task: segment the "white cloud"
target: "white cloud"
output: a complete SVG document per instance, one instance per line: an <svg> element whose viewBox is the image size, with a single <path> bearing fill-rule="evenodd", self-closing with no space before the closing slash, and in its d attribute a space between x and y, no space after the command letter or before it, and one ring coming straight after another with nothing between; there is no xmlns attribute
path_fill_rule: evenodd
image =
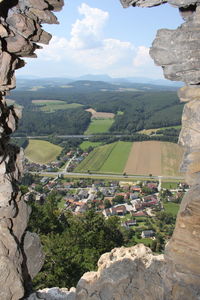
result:
<svg viewBox="0 0 200 300"><path fill-rule="evenodd" d="M103 27L104 27L109 16L108 12L103 11L97 8L92 8L87 5L88 4L83 3L82 4L78 9L79 13L84 16L82 20L77 20L72 26L71 34L71 38L69 42L70 46L75 49L80 49L95 48L101 46L102 40L102 33Z"/></svg>
<svg viewBox="0 0 200 300"><path fill-rule="evenodd" d="M83 3L78 9L80 15L82 15L82 19L77 19L72 26L70 39L66 39L65 37L58 37L54 36L48 46L44 46L44 49L37 52L38 56L40 60L49 60L59 62L63 64L66 63L66 69L74 63L75 68L79 67L83 69L83 66L85 69L85 73L91 72L96 73L107 73L116 76L131 76L131 74L137 76L137 72L140 73L147 65L153 68L153 64L149 55L149 49L144 46L135 47L132 43L122 41L118 39L110 38L105 38L104 30L109 17L109 13L97 8L92 8L88 5Z"/></svg>
<svg viewBox="0 0 200 300"><path fill-rule="evenodd" d="M133 66L138 67L145 65L148 63L151 63L152 61L149 54L149 48L148 48L144 46L139 46L136 52L136 55L133 60Z"/></svg>
<svg viewBox="0 0 200 300"><path fill-rule="evenodd" d="M37 54L39 58L39 59L53 61L60 61L65 57L67 53L66 51L68 48L69 44L66 38L63 37L61 38L54 36L53 35L51 42L50 40L50 44L48 45L43 46L43 50L37 50Z"/></svg>
<svg viewBox="0 0 200 300"><path fill-rule="evenodd" d="M94 49L91 49L76 51L72 53L72 57L78 62L81 64L85 65L87 67L91 67L95 69L95 70L99 70L107 68L112 66L116 64L130 56L130 52L132 52L133 48L131 44L131 43L126 42L122 42L118 40L114 39L106 39L102 41L102 46Z"/></svg>

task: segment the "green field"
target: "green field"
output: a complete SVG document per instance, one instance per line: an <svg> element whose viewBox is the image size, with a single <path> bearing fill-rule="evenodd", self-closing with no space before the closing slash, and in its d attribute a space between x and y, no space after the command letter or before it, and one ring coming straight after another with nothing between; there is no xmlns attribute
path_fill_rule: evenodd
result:
<svg viewBox="0 0 200 300"><path fill-rule="evenodd" d="M178 211L180 206L181 205L176 203L170 202L165 203L167 202L163 203L164 208L167 213L171 213L175 216L177 216Z"/></svg>
<svg viewBox="0 0 200 300"><path fill-rule="evenodd" d="M113 119L93 119L90 124L88 128L85 132L84 134L87 135L99 133L104 133L108 132L109 129L112 125L114 121Z"/></svg>
<svg viewBox="0 0 200 300"><path fill-rule="evenodd" d="M105 161L100 170L101 171L104 173L104 172L123 173L130 151L132 146L132 142L124 142L121 141L117 142L110 155L106 161Z"/></svg>
<svg viewBox="0 0 200 300"><path fill-rule="evenodd" d="M110 144L102 146L101 146L93 150L78 166L75 170L77 172L85 172L89 171L107 173L120 173L122 174L131 148L132 144L131 142L117 142Z"/></svg>
<svg viewBox="0 0 200 300"><path fill-rule="evenodd" d="M107 145L101 146L93 150L78 166L75 170L77 172L87 172L88 170L93 171L100 171L101 168L104 163L109 156L115 146L116 143L112 143Z"/></svg>
<svg viewBox="0 0 200 300"><path fill-rule="evenodd" d="M62 148L49 142L41 140L36 140L32 139L34 140L29 140L29 144L25 150L25 155L27 159L33 162L43 164L43 163L47 163L53 161L55 161L57 156L59 155L62 150Z"/></svg>
<svg viewBox="0 0 200 300"><path fill-rule="evenodd" d="M85 151L90 147L96 148L97 147L101 145L103 143L99 142L93 142L89 141L85 141L81 143L80 148L84 151Z"/></svg>
<svg viewBox="0 0 200 300"><path fill-rule="evenodd" d="M69 104L63 101L57 100L34 100L31 102L35 105L40 106L40 110L46 112L54 112L58 110L65 110L75 108L82 106L81 104L75 103L71 103Z"/></svg>
<svg viewBox="0 0 200 300"><path fill-rule="evenodd" d="M177 189L178 187L178 183L180 182L162 182L162 188L169 189Z"/></svg>

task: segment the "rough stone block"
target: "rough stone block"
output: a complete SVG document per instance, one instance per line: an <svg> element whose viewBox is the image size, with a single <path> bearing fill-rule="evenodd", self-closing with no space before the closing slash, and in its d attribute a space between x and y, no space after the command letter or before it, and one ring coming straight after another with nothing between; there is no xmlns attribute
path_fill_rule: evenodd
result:
<svg viewBox="0 0 200 300"><path fill-rule="evenodd" d="M44 262L44 254L43 254L41 245L39 237L36 233L26 232L24 239L24 250L27 260L27 266L28 272L31 278L33 279L38 273L42 267L42 266Z"/></svg>

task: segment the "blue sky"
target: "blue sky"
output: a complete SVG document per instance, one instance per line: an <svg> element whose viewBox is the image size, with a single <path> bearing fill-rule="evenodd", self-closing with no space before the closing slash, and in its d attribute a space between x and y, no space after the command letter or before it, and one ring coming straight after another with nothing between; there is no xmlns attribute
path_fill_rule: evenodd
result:
<svg viewBox="0 0 200 300"><path fill-rule="evenodd" d="M48 46L44 46L42 50L37 51L38 59L26 59L27 63L26 67L18 71L17 74L24 75L31 75L43 77L66 77L70 78L86 74L107 74L113 77L138 77L163 78L161 68L155 66L148 53L149 49L158 29L163 28L176 29L182 22L177 9L167 5L151 8L131 8L123 9L119 0L73 0L69 1L65 1L65 5L62 11L56 14L61 25L44 25L44 29L52 34L53 38Z"/></svg>

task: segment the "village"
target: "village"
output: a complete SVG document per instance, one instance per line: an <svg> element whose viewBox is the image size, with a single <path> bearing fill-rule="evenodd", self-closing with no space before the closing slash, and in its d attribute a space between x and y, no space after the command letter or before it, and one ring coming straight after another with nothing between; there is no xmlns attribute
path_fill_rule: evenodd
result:
<svg viewBox="0 0 200 300"><path fill-rule="evenodd" d="M127 229L132 228L148 218L154 218L157 212L162 212L169 208L171 209L175 206L178 211L179 204L188 188L188 186L184 183L177 183L171 188L162 188L161 184L157 181L147 180L149 181L138 181L134 182L130 181L98 180L88 178L80 179L66 178L62 175L55 178L36 176L37 179L29 186L26 194L25 195L25 200L28 201L33 200L42 206L46 199L51 192L57 192L60 196L59 210L62 212L65 211L69 211L73 214L82 214L91 208L95 209L96 213L102 213L107 219L111 216L118 216L121 221L121 226ZM153 238L156 233L152 230L142 230L140 235L144 238Z"/></svg>
<svg viewBox="0 0 200 300"><path fill-rule="evenodd" d="M76 167L84 158L88 156L88 152L81 151L80 149L73 149L62 155L60 155L59 159L56 160L48 163L39 163L33 162L25 158L24 163L24 168L25 172L38 172L36 173L43 172L57 172L59 171L72 172Z"/></svg>

